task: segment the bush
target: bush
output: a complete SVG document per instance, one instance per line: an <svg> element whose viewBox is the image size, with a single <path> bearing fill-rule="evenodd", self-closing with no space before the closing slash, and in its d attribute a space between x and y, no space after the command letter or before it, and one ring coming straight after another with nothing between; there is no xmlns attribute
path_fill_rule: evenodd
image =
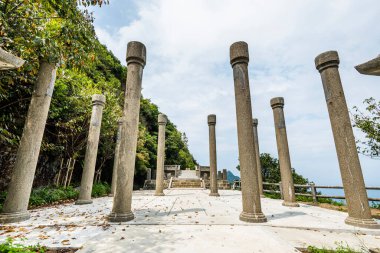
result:
<svg viewBox="0 0 380 253"><path fill-rule="evenodd" d="M0 252L3 253L42 253L46 252L46 248L38 244L34 246L24 246L20 244L16 243L14 243L14 239L10 237L8 237L4 243L0 244Z"/></svg>
<svg viewBox="0 0 380 253"><path fill-rule="evenodd" d="M97 183L93 185L92 192L92 197L99 197L106 196L111 192L111 188L109 184L105 183Z"/></svg>
<svg viewBox="0 0 380 253"><path fill-rule="evenodd" d="M29 208L33 207L37 207L50 204L61 201L73 199L77 199L79 195L79 191L71 186L66 187L68 188L58 187L59 188L50 186L48 187L42 187L35 189L33 189L29 200ZM100 197L108 195L111 191L110 185L106 183L97 183L93 185L92 193L92 197ZM0 211L2 210L2 206L5 200L7 193L5 192L0 192Z"/></svg>

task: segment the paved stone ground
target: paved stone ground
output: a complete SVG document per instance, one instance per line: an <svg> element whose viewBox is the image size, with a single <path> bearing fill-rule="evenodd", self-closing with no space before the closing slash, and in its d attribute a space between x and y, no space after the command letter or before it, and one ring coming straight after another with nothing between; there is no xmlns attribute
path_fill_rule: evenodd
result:
<svg viewBox="0 0 380 253"><path fill-rule="evenodd" d="M127 223L108 223L106 217L110 212L112 205L112 198L108 197L95 199L92 205L79 206L68 204L31 211L32 218L27 221L0 226L0 241L4 241L9 236L28 239L23 243L31 244L40 243L47 246L56 247L83 247L78 253L87 252L187 252L191 253L218 252L298 252L294 247L305 247L309 245L332 247L336 247L336 243L342 242L358 249L365 247L370 248L380 247L380 230L359 229L345 224L346 213L301 204L300 208L285 207L281 205L282 200L262 199L263 210L269 221L263 224L252 224L241 222L238 218L241 211L241 195L240 191L220 190L221 198L209 197L207 190L187 189L178 189L174 190L165 190L166 197L153 197L153 191L136 191L133 195L133 207L136 219Z"/></svg>

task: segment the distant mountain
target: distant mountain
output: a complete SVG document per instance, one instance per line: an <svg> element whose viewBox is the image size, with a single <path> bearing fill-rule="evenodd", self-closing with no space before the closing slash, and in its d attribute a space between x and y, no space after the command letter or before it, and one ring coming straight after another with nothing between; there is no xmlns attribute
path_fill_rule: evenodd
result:
<svg viewBox="0 0 380 253"><path fill-rule="evenodd" d="M231 183L235 180L240 180L240 177L236 176L230 171L228 171L227 174L227 180Z"/></svg>

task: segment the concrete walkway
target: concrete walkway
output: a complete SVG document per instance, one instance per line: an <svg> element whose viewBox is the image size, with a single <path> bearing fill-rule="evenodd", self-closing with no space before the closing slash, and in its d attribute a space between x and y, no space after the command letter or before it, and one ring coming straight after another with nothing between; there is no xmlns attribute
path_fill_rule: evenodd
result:
<svg viewBox="0 0 380 253"><path fill-rule="evenodd" d="M135 191L133 197L133 207L136 219L127 223L108 223L106 217L110 212L112 205L112 198L107 197L95 199L92 205L78 206L69 204L35 210L33 210L31 220L0 227L0 241L4 241L8 235L17 238L25 237L28 244L40 243L44 245L55 247L83 247L78 253L85 252L186 252L192 253L213 252L298 252L295 247L306 247L310 245L321 247L334 247L341 242L357 249L380 247L380 231L352 227L345 224L346 213L301 204L299 208L285 207L281 205L282 200L262 199L263 210L269 221L263 224L252 224L241 222L238 217L241 211L241 193L237 191L221 190L219 198L208 196L208 190L201 190L174 189L165 191L166 197L153 197L153 191Z"/></svg>

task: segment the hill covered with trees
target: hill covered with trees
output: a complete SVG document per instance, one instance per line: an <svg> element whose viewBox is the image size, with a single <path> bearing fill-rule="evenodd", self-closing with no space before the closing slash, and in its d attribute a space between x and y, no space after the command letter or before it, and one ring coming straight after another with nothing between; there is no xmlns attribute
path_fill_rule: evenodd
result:
<svg viewBox="0 0 380 253"><path fill-rule="evenodd" d="M103 45L97 39L92 25L93 17L85 10L79 10L77 0L61 1L52 0L40 1L13 0L15 1L0 1L0 47L22 58L27 62L17 70L0 71L0 191L5 190L10 177L29 104L41 60L60 63L58 72L34 182L34 186L48 185L57 182L57 176L61 171L64 176L68 167L74 167L72 183L78 183L81 175L92 107L90 98L94 94L104 94L107 100L103 116L96 170L100 180L110 182L111 177L118 120L122 113L127 68ZM142 97L141 102L140 123L135 172L135 187L141 186L147 169L156 167L157 134L158 130L157 117L160 109L148 99ZM179 164L183 167L193 167L196 163L188 148L185 134L180 132L169 119L166 131L166 164ZM84 1L85 4L101 5L104 1Z"/></svg>

